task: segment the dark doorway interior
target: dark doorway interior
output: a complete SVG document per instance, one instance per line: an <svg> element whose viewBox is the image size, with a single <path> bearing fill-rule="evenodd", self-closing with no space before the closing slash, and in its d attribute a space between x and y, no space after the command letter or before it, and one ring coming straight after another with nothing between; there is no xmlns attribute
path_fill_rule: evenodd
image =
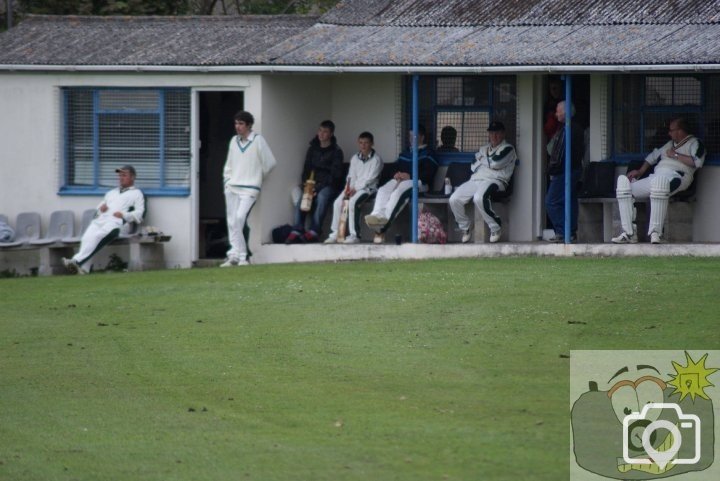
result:
<svg viewBox="0 0 720 481"><path fill-rule="evenodd" d="M243 93L234 91L224 91L220 92L200 92L199 97L199 130L200 134L199 171L199 259L223 258L228 248L222 175L229 141L235 133L233 117L236 112L243 109L244 102Z"/></svg>

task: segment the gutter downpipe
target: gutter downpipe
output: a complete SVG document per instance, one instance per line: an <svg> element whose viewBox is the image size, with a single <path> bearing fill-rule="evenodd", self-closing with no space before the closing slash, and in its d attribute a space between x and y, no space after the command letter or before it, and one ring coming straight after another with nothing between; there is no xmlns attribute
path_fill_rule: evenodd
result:
<svg viewBox="0 0 720 481"><path fill-rule="evenodd" d="M565 83L565 123L564 127L565 131L565 166L564 225L564 244L571 244L571 213L572 205L571 198L572 176L572 160L571 156L572 148L572 130L571 126L572 112L572 75L564 75Z"/></svg>
<svg viewBox="0 0 720 481"><path fill-rule="evenodd" d="M418 243L418 140L419 118L418 91L419 77L416 73L412 78L412 128L413 132L412 139L412 179L413 179L412 194L411 233L410 238L414 244Z"/></svg>

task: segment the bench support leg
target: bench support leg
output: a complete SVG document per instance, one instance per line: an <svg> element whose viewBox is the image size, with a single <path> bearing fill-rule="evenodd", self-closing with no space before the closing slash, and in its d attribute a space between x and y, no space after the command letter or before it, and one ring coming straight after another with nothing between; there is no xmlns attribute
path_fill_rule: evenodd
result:
<svg viewBox="0 0 720 481"><path fill-rule="evenodd" d="M164 247L162 243L129 243L129 258L128 269L131 271L140 271L145 270L160 269L164 268Z"/></svg>
<svg viewBox="0 0 720 481"><path fill-rule="evenodd" d="M74 249L71 247L43 247L39 249L39 263L38 274L43 276L66 273L66 270L61 259L64 257L68 258L74 256Z"/></svg>

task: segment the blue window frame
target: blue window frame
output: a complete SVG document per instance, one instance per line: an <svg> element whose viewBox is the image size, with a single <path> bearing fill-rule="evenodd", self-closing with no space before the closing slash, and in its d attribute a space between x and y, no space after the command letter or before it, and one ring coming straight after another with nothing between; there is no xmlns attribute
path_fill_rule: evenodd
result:
<svg viewBox="0 0 720 481"><path fill-rule="evenodd" d="M719 75L687 74L665 75L654 74L650 75L617 75L612 78L612 159L620 163L625 163L631 160L644 159L651 150L660 146L669 140L667 128L670 120L677 117L684 117L689 123L695 135L703 141L707 150L706 164L720 164L720 80Z"/></svg>
<svg viewBox="0 0 720 481"><path fill-rule="evenodd" d="M71 195L95 195L102 194L117 184L116 168L125 164L133 164L137 172L136 184L148 195L187 196L190 192L190 90L178 88L73 88L62 88L64 129L63 144L64 174L60 194Z"/></svg>
<svg viewBox="0 0 720 481"><path fill-rule="evenodd" d="M462 76L435 75L419 77L419 122L426 127L428 144L436 151L436 159L442 164L453 162L473 162L475 152L488 141L487 128L491 121L501 120L506 126L506 138L510 143L514 143L516 122L516 80L514 76ZM411 106L406 102L405 116L406 120L405 125L408 130L411 124ZM406 98L410 98L411 83L409 79L405 89ZM454 138L454 144L449 146L445 144Z"/></svg>

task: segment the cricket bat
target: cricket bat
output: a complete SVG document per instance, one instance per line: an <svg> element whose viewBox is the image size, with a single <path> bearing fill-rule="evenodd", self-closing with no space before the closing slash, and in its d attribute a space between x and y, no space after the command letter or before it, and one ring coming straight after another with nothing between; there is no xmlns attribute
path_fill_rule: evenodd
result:
<svg viewBox="0 0 720 481"><path fill-rule="evenodd" d="M349 177L344 191L344 195L338 229L337 237L338 241L342 241L346 238L347 234L347 225L349 205L349 195L348 195L350 183Z"/></svg>

